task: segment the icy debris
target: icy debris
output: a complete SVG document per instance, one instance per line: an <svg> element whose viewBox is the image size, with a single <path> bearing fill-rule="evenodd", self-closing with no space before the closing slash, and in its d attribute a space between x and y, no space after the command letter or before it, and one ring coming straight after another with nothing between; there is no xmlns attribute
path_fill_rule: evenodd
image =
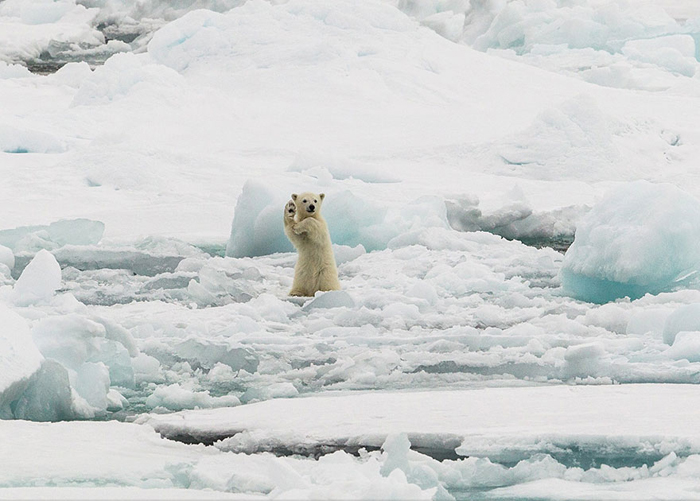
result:
<svg viewBox="0 0 700 501"><path fill-rule="evenodd" d="M144 291L179 289L187 288L190 282L193 278L193 274L187 273L161 273L146 282L142 287L143 292Z"/></svg>
<svg viewBox="0 0 700 501"><path fill-rule="evenodd" d="M698 65L696 57L696 42L692 35L679 35L659 36L651 39L630 40L626 42L621 50L624 55L633 60L654 64L675 73L690 77L694 76Z"/></svg>
<svg viewBox="0 0 700 501"><path fill-rule="evenodd" d="M674 339L673 344L670 348L665 351L666 355L675 360L686 360L690 362L700 362L700 331L694 331L690 332L682 331L677 333Z"/></svg>
<svg viewBox="0 0 700 501"><path fill-rule="evenodd" d="M195 301L198 306L210 306L217 305L218 303L216 296L209 291L197 281L193 279L188 282L187 291L190 297Z"/></svg>
<svg viewBox="0 0 700 501"><path fill-rule="evenodd" d="M28 387L13 404L14 410L14 418L41 422L69 420L77 418L73 408L73 402L68 372L61 364L52 360L44 360L39 371L32 379Z"/></svg>
<svg viewBox="0 0 700 501"><path fill-rule="evenodd" d="M91 320L80 314L72 313L64 315L47 316L38 321L32 329L32 336L36 345L44 356L60 364L62 368L68 372L73 401L72 406L77 416L92 417L105 414L107 410L121 405L122 398L116 390L111 389L112 384L133 389L135 382L135 376L130 355L129 348L138 353L130 333L114 322L103 319L99 322Z"/></svg>
<svg viewBox="0 0 700 501"><path fill-rule="evenodd" d="M112 412L120 411L129 406L128 400L118 391L112 388L108 391L107 396L107 411Z"/></svg>
<svg viewBox="0 0 700 501"><path fill-rule="evenodd" d="M351 247L346 245L341 245L333 244L333 249L336 262L338 266L347 262L349 262L365 254L366 252L365 248L360 244L356 245L355 247Z"/></svg>
<svg viewBox="0 0 700 501"><path fill-rule="evenodd" d="M78 314L46 317L38 322L32 330L33 339L44 356L55 360L72 369L77 369L91 357L99 352L100 342L105 336L105 327Z"/></svg>
<svg viewBox="0 0 700 501"><path fill-rule="evenodd" d="M206 391L191 391L175 383L170 385L158 387L146 400L146 405L152 408L163 407L172 410L178 410L200 408L233 407L240 404L239 399L232 395L217 397L213 397Z"/></svg>
<svg viewBox="0 0 700 501"><path fill-rule="evenodd" d="M543 2L513 1L488 1L480 2L431 0L426 2L403 0L397 6L445 38L470 45L475 49L511 58L553 71L567 74L602 85L653 90L670 87L676 75L693 76L698 66L695 56L695 43L698 29L692 22L682 23L671 18L667 12L672 4L613 1L609 2L579 1L574 4L561 0Z"/></svg>
<svg viewBox="0 0 700 501"><path fill-rule="evenodd" d="M25 66L18 64L8 64L7 62L0 60L0 80L4 79L17 78L23 78L33 76Z"/></svg>
<svg viewBox="0 0 700 501"><path fill-rule="evenodd" d="M0 264L4 265L10 270L14 267L15 263L15 258L13 253L11 249L3 245L0 245Z"/></svg>
<svg viewBox="0 0 700 501"><path fill-rule="evenodd" d="M0 59L10 61L22 60L28 62L39 60L43 53L58 45L78 47L96 46L105 43L104 37L91 25L97 11L69 1L52 1L42 0L27 3L21 0L8 0L0 3Z"/></svg>
<svg viewBox="0 0 700 501"><path fill-rule="evenodd" d="M88 63L84 61L79 62L71 62L66 64L53 74L47 77L60 85L62 85L78 89L83 81L91 75L93 74Z"/></svg>
<svg viewBox="0 0 700 501"><path fill-rule="evenodd" d="M128 352L129 356L134 357L139 354L139 350L136 341L133 336L129 331L112 319L98 316L93 316L91 320L104 326L105 330L105 337L122 345Z"/></svg>
<svg viewBox="0 0 700 501"><path fill-rule="evenodd" d="M612 51L620 48L619 41L634 38L651 38L670 32L680 31L682 27L659 6L615 1L602 3L583 1L572 4L562 0L543 2L511 2L489 1L477 3L458 0L454 1L434 0L423 2L412 0L401 0L398 7L437 31L445 30L448 23L456 23L453 17L463 16L463 30L459 34L456 27L446 33L480 50L491 48L512 48L523 54L541 45L566 45L571 48L590 47ZM438 26L438 13L452 13L452 18L445 15Z"/></svg>
<svg viewBox="0 0 700 501"><path fill-rule="evenodd" d="M109 370L105 364L100 362L96 363L86 362L79 367L75 374L75 381L73 385L78 394L96 411L102 413L106 411L110 403L107 396L110 389L110 379Z"/></svg>
<svg viewBox="0 0 700 501"><path fill-rule="evenodd" d="M302 310L309 311L320 308L337 308L341 307L352 308L355 306L355 302L352 297L348 292L341 290L338 291L318 292L315 297L303 306Z"/></svg>
<svg viewBox="0 0 700 501"><path fill-rule="evenodd" d="M383 475L388 476L394 469L399 469L405 472L409 471L409 461L407 456L410 450L411 444L405 432L404 433L390 434L386 439L382 446L382 450L386 453L387 456L380 470Z"/></svg>
<svg viewBox="0 0 700 501"><path fill-rule="evenodd" d="M637 336L650 333L656 337L661 337L668 317L672 312L662 308L643 308L645 309L636 310L631 314L627 323L625 334Z"/></svg>
<svg viewBox="0 0 700 501"><path fill-rule="evenodd" d="M94 362L103 363L108 369L110 385L131 388L135 387L135 372L129 352L123 344L114 341L102 340L99 344L99 351L89 358L89 362Z"/></svg>
<svg viewBox="0 0 700 501"><path fill-rule="evenodd" d="M48 250L40 250L23 271L22 274L14 285L13 295L13 299L16 304L20 306L27 306L32 304L50 301L57 290L61 287L62 281L61 270L60 266L53 255Z"/></svg>
<svg viewBox="0 0 700 501"><path fill-rule="evenodd" d="M648 293L654 294L680 287L692 280L700 269L700 251L696 243L700 238L700 202L673 185L638 181L623 185L612 191L581 220L577 228L575 240L566 254L560 276L565 291L579 299L592 302L603 303L627 296L636 299Z"/></svg>
<svg viewBox="0 0 700 501"><path fill-rule="evenodd" d="M43 226L28 226L5 230L0 230L0 243L16 252L36 252L42 249L52 250L65 245L97 245L102 238L105 227L103 222L86 219L74 219L72 220L62 220Z"/></svg>
<svg viewBox="0 0 700 501"><path fill-rule="evenodd" d="M277 398L292 398L298 396L299 392L295 386L291 383L281 382L258 388L252 388L246 391L241 397L241 401L245 403L251 403L257 401L267 400Z"/></svg>
<svg viewBox="0 0 700 501"><path fill-rule="evenodd" d="M165 381L160 362L156 358L141 352L137 357L132 358L131 363L134 374L135 383L138 384L145 382L152 382L161 383Z"/></svg>
<svg viewBox="0 0 700 501"><path fill-rule="evenodd" d="M173 272L184 257L179 255L161 255L130 249L105 249L90 247L73 247L56 249L53 253L62 265L73 267L79 270L99 270L103 269L124 270L143 276L153 277L162 273Z"/></svg>
<svg viewBox="0 0 700 501"><path fill-rule="evenodd" d="M577 222L590 208L583 206L570 206L550 211L534 211L525 199L489 212L483 212L479 207L480 202L476 197L465 195L445 199L447 219L452 228L461 231L483 231L499 235L505 238L531 242L573 239Z"/></svg>
<svg viewBox="0 0 700 501"><path fill-rule="evenodd" d="M700 332L700 302L686 305L680 307L665 316L665 322L662 329L664 343L674 346L676 337L679 333L685 331Z"/></svg>
<svg viewBox="0 0 700 501"><path fill-rule="evenodd" d="M12 413L10 405L25 389L30 379L40 368L43 358L32 339L31 332L25 320L2 303L0 306L0 419L10 417Z"/></svg>
<svg viewBox="0 0 700 501"><path fill-rule="evenodd" d="M564 354L564 359L567 363L566 370L569 376L579 376L598 375L601 359L605 357L606 351L603 344L596 342L591 342L578 345L570 346Z"/></svg>
<svg viewBox="0 0 700 501"><path fill-rule="evenodd" d="M182 359L209 370L219 364L225 364L235 371L244 370L250 373L254 373L257 369L259 361L255 355L250 349L241 347L232 347L226 342L222 343L192 338L177 344L172 352Z"/></svg>

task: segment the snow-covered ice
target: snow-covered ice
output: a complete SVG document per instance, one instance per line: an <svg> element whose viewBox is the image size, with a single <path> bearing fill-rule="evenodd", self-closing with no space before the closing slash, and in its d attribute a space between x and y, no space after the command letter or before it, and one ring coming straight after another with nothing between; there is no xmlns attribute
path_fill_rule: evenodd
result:
<svg viewBox="0 0 700 501"><path fill-rule="evenodd" d="M699 6L684 0L514 0L510 1L412 0L185 0L176 2L116 0L0 1L0 197L0 413L4 463L0 469L0 498L321 498L476 499L693 498L699 490L695 385L700 383L700 311L697 159L700 155ZM296 256L282 230L282 210L292 192L325 192L324 204L343 290L288 299Z"/></svg>

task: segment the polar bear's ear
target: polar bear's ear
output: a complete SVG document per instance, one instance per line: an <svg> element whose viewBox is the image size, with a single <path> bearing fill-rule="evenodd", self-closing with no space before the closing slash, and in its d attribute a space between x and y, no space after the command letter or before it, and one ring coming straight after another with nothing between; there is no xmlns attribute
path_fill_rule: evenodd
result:
<svg viewBox="0 0 700 501"><path fill-rule="evenodd" d="M292 200L296 201L298 196L296 193L293 193L291 196Z"/></svg>
<svg viewBox="0 0 700 501"><path fill-rule="evenodd" d="M325 197L325 194L324 193L320 193L319 196L320 200L323 201Z"/></svg>

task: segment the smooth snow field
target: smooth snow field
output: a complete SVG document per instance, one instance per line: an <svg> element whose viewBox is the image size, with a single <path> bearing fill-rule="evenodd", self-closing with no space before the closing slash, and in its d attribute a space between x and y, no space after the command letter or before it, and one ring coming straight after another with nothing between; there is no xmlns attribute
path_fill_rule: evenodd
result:
<svg viewBox="0 0 700 501"><path fill-rule="evenodd" d="M700 498L700 4L682 0L0 0L0 390L0 499L189 499L680 500ZM322 193L342 289L306 298L289 298L297 255L283 231L283 210L292 193Z"/></svg>

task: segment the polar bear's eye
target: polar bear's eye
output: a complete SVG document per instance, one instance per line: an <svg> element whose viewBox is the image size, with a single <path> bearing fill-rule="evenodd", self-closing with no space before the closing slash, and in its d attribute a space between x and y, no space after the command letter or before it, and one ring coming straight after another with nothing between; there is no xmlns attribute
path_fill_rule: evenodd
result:
<svg viewBox="0 0 700 501"><path fill-rule="evenodd" d="M305 199L301 202L305 203L308 201Z"/></svg>
<svg viewBox="0 0 700 501"><path fill-rule="evenodd" d="M316 199L314 199L314 203L318 203Z"/></svg>

